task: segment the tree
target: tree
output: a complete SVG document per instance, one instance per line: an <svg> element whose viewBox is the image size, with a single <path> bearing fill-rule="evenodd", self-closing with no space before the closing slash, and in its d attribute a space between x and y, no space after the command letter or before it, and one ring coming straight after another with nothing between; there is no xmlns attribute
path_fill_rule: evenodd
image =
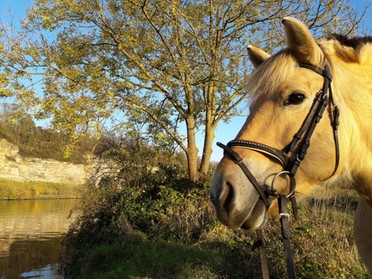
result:
<svg viewBox="0 0 372 279"><path fill-rule="evenodd" d="M16 96L19 102L38 108L37 117L53 117L53 124L60 129L69 130L73 136L75 129L101 128L104 121L110 121L110 125L116 125L122 129L129 129L132 124L140 122L155 142L174 143L186 153L190 180L197 181L199 173L208 172L215 129L220 121L226 121L239 112L237 105L245 98L244 81L250 70L245 48L248 44L258 44L271 51L283 42L280 19L289 15L302 19L318 34L324 29L346 33L353 32L358 22L358 15L348 0L338 1L314 1L306 0L272 1L212 0L206 1L188 0L37 0L29 10L27 17L23 22L23 30L14 38L5 29L0 51L0 60L3 64L2 71L8 77L6 83L8 95ZM204 134L204 145L199 167L195 134L200 128ZM180 124L186 132L181 133Z"/></svg>

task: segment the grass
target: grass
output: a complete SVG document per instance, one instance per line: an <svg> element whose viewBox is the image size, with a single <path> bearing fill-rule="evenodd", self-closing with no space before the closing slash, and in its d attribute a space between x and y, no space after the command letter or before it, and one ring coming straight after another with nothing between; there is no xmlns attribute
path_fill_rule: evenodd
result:
<svg viewBox="0 0 372 279"><path fill-rule="evenodd" d="M294 249L294 256L296 264L298 276L301 278L324 279L369 278L366 270L360 259L357 249L354 243L353 232L353 215L356 205L355 200L350 200L341 202L326 200L313 200L305 203L301 206L299 220L294 222L292 228L292 238Z"/></svg>
<svg viewBox="0 0 372 279"><path fill-rule="evenodd" d="M146 236L137 236L125 241L99 245L91 249L84 258L84 263L78 278L189 278L197 279L212 278L261 278L258 250L253 250L255 234L237 230L232 230L217 224L212 230L204 232L196 243L184 243L180 241L168 241L156 238L148 240ZM299 220L292 223L291 229L296 269L299 278L305 279L368 278L367 272L360 260L353 241L352 228L353 212L352 203L341 210L332 203L321 201L311 201L301 205ZM267 251L272 278L278 279L286 278L284 255L280 235L279 223L272 219L266 230L266 239L271 246Z"/></svg>
<svg viewBox="0 0 372 279"><path fill-rule="evenodd" d="M80 196L82 186L71 185L61 184L46 182L21 182L0 178L0 199L12 200L19 199L35 199L58 198L76 198Z"/></svg>
<svg viewBox="0 0 372 279"><path fill-rule="evenodd" d="M217 267L222 267L222 259L216 251L212 251L196 246L196 247L179 243L173 243L157 240L158 241L138 240L126 243L124 247L119 243L115 243L110 245L101 245L88 253L87 259L82 278L92 279L107 278L196 278L217 278L216 273L212 268Z"/></svg>

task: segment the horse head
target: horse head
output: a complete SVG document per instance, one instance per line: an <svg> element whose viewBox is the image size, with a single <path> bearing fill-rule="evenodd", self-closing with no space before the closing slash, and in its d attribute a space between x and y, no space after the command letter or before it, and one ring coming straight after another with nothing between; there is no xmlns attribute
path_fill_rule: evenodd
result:
<svg viewBox="0 0 372 279"><path fill-rule="evenodd" d="M305 151L306 155L301 161L301 167L295 170L288 170L288 164L294 164L299 151L302 139L293 140L309 118L317 118L311 112L320 93L330 87L331 75L322 71L330 66L327 56L312 36L308 28L298 20L286 17L283 21L288 47L272 56L257 47L249 47L248 51L250 59L256 68L248 79L247 90L251 96L250 114L240 131L229 147L225 147L225 155L218 165L212 181L211 192L211 199L216 209L219 220L224 224L233 228L257 229L265 223L268 205L257 190L258 185L264 189L268 188L281 195L288 195L292 191L290 182L293 176L296 182L295 196L308 195L319 182L326 180L332 176L338 163L335 149L334 124L332 107L329 103L334 101L332 96L326 96L327 101L323 118L316 123L316 127L311 133L311 148ZM238 154L245 166L258 183L253 183L237 163L234 154ZM284 158L282 162L267 152L262 152L262 146L273 153L282 153ZM305 130L300 134L300 138L304 138L309 131ZM325 83L328 78L328 87L324 89ZM244 143L249 143L249 148L245 148ZM252 149L252 143L259 147ZM277 175L283 173L289 175Z"/></svg>

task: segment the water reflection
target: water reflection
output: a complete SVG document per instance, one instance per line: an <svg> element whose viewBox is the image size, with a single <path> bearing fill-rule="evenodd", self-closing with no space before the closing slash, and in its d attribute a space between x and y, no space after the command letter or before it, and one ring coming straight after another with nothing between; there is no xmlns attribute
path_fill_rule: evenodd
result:
<svg viewBox="0 0 372 279"><path fill-rule="evenodd" d="M61 254L61 247L60 243L63 235L67 230L71 220L68 217L72 208L76 204L76 200L34 200L30 201L0 201L0 279L25 278L63 278L59 273L59 265Z"/></svg>

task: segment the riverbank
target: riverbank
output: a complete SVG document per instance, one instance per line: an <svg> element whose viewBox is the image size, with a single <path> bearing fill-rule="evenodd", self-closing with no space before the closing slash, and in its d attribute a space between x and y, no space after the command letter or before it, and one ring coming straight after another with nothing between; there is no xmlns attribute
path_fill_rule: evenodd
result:
<svg viewBox="0 0 372 279"><path fill-rule="evenodd" d="M48 182L39 182L35 181L29 182L23 182L15 181L7 179L0 178L0 200L9 200L32 199L43 199L80 198L82 193L83 185L75 185L63 184Z"/></svg>

